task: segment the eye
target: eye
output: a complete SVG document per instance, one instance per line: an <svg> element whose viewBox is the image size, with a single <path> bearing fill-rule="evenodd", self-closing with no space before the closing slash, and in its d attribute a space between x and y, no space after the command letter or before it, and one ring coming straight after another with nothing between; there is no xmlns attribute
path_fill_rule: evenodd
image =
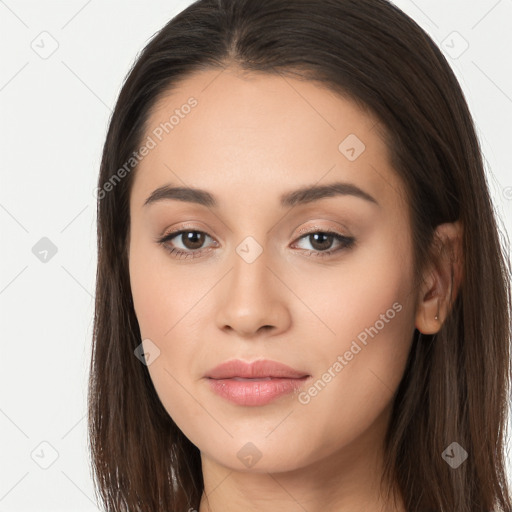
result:
<svg viewBox="0 0 512 512"><path fill-rule="evenodd" d="M201 249L201 246L204 244L205 238L212 238L209 235L202 231L196 230L180 230L167 235L157 240L157 242L163 246L168 252L178 258L194 258L211 249ZM185 250L175 247L173 242L172 246L167 243L176 238L185 246Z"/></svg>
<svg viewBox="0 0 512 512"><path fill-rule="evenodd" d="M318 231L312 231L300 237L298 240L302 240L309 241L313 247L313 250L303 249L308 252L307 256L323 257L327 257L342 250L352 248L355 243L355 239L352 237L348 237L332 231L316 230ZM338 242L338 248L331 249L334 241Z"/></svg>

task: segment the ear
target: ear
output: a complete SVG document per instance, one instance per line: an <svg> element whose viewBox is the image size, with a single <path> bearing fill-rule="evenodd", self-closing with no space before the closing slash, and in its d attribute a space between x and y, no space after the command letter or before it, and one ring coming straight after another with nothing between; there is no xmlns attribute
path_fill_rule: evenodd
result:
<svg viewBox="0 0 512 512"><path fill-rule="evenodd" d="M462 282L463 270L463 250L462 243L463 227L459 220L453 223L440 224L436 229L432 254L432 260L422 276L422 284L419 290L417 299L416 320L415 326L422 334L434 334L439 331L455 300Z"/></svg>

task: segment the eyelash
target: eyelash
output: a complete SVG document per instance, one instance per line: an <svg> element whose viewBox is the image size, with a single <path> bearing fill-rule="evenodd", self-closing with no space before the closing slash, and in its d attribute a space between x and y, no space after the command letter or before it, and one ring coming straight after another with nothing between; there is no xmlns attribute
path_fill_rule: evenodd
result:
<svg viewBox="0 0 512 512"><path fill-rule="evenodd" d="M356 240L352 237L343 236L336 232L327 230L318 230L308 232L299 237L297 240L316 234L332 235L342 245L336 249L331 249L326 251L310 250L302 249L302 251L306 251L308 257L314 256L323 258L328 257L337 252L350 249L354 246ZM213 248L184 251L180 249L167 247L166 243L175 238L185 233L196 233L203 234L211 238L206 232L200 230L188 229L185 229L176 231L157 239L156 242L163 246L165 250L176 258L193 258L198 257L203 253L211 250Z"/></svg>

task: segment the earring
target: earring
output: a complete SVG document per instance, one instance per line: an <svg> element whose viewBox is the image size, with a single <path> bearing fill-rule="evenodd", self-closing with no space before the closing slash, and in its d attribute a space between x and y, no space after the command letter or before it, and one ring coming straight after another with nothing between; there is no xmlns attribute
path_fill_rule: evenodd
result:
<svg viewBox="0 0 512 512"><path fill-rule="evenodd" d="M436 315L435 318L436 321L439 320L439 300L438 303L438 310Z"/></svg>

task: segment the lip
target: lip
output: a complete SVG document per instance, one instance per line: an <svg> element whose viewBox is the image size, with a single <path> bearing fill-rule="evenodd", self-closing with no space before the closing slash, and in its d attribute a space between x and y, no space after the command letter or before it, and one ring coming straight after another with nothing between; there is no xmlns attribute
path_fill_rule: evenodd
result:
<svg viewBox="0 0 512 512"><path fill-rule="evenodd" d="M205 376L208 381L211 390L225 399L242 406L261 406L269 403L277 398L297 391L311 376L305 372L297 370L279 362L267 360L260 360L249 363L239 360L230 360L210 370Z"/></svg>
<svg viewBox="0 0 512 512"><path fill-rule="evenodd" d="M205 376L212 379L248 378L288 378L293 379L308 376L307 372L297 370L280 362L269 360L258 360L248 363L238 359L234 359L225 362L217 366L208 372Z"/></svg>

